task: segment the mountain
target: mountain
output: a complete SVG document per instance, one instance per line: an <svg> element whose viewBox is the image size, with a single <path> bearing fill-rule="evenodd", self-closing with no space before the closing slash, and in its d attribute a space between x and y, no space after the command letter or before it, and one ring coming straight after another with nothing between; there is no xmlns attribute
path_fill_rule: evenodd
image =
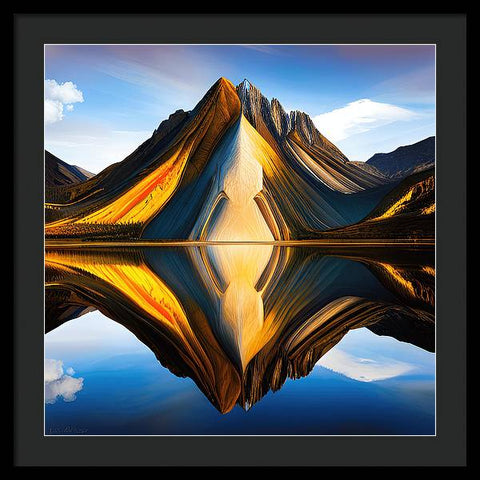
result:
<svg viewBox="0 0 480 480"><path fill-rule="evenodd" d="M394 237L405 238L435 238L435 171L433 167L408 176L383 198L375 208L361 221L349 226L325 232L321 236L332 238L390 238Z"/></svg>
<svg viewBox="0 0 480 480"><path fill-rule="evenodd" d="M434 166L435 162L435 137L433 136L425 139L414 144L400 147L389 153L377 153L365 162L366 166L375 168L388 178L393 179L398 179L403 178L411 174Z"/></svg>
<svg viewBox="0 0 480 480"><path fill-rule="evenodd" d="M113 165L87 181L65 187L58 202L46 211L46 236L56 238L74 237L88 239L103 238L140 238L187 240L258 240L315 238L322 231L355 223L366 216L395 184L358 167L316 129L309 116L301 112L286 113L277 99L267 100L255 86L246 80L236 87L225 78L220 78L191 112L177 111L159 125L150 138L123 161Z"/></svg>
<svg viewBox="0 0 480 480"><path fill-rule="evenodd" d="M352 161L350 162L365 171L371 174L383 179L388 180L388 176L387 178L382 172L372 165L367 164L366 162L358 161Z"/></svg>
<svg viewBox="0 0 480 480"><path fill-rule="evenodd" d="M91 178L94 174L76 166L68 164L49 152L45 151L45 188L69 185L79 183Z"/></svg>
<svg viewBox="0 0 480 480"><path fill-rule="evenodd" d="M98 233L102 235L106 225L112 235L118 225L121 236L126 229L126 235L138 238L146 224L162 211L182 182L189 184L196 179L205 168L212 151L228 127L240 115L240 104L234 90L225 79L220 79L206 94L192 112L185 112L181 110L174 113L153 132L152 136L121 162L111 165L88 181L79 186L72 186L65 191L65 207L55 210L47 220L46 231L47 235L53 232L68 236L77 234L92 237Z"/></svg>

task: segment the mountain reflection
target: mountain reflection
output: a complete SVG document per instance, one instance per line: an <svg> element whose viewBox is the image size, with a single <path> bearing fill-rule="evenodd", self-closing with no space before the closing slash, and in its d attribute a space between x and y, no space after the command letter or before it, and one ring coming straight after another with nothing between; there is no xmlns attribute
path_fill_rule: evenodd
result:
<svg viewBox="0 0 480 480"><path fill-rule="evenodd" d="M175 375L192 378L213 405L221 412L229 412L236 403L247 409L258 401L269 391L279 390L287 378L297 378L308 375L319 359L342 339L349 330L364 327L379 335L387 335L430 351L434 350L434 251L385 249L331 250L309 247L282 247L270 245L239 244L218 246L105 249L46 249L46 332L50 331L67 321L95 309L126 327L153 351L159 361Z"/></svg>

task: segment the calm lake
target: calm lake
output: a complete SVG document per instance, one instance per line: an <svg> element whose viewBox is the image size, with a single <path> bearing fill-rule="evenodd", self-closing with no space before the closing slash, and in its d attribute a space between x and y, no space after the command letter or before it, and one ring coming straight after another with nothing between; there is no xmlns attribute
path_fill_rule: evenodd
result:
<svg viewBox="0 0 480 480"><path fill-rule="evenodd" d="M118 248L46 248L45 352L45 435L435 435L435 283L434 250L430 248L377 247L335 248L238 244L185 247Z"/></svg>

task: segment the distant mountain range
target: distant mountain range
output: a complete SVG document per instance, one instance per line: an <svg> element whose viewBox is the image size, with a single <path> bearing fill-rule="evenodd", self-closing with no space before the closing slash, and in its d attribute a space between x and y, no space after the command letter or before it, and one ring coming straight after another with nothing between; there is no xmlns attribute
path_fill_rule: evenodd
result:
<svg viewBox="0 0 480 480"><path fill-rule="evenodd" d="M379 172L386 177L392 179L403 178L413 173L430 168L435 165L435 137L431 136L412 145L402 146L389 153L377 153L364 163L366 167L372 167L376 170L369 170L372 172Z"/></svg>
<svg viewBox="0 0 480 480"><path fill-rule="evenodd" d="M63 183L61 189L46 189L46 234L51 237L112 238L138 238L222 241L240 240L261 241L317 238L323 232L357 223L368 216L380 202L384 202L403 174L395 175L373 157L363 166L349 160L338 148L318 131L308 115L298 111L286 112L277 99L269 100L246 79L236 87L229 81L221 77L191 112L179 110L160 124L151 137L124 160L108 167L97 175L79 182ZM404 154L395 163L404 172L414 167L413 154ZM46 181L51 186L59 168L46 169ZM57 159L62 171L67 167Z"/></svg>
<svg viewBox="0 0 480 480"><path fill-rule="evenodd" d="M54 155L47 151L45 151L45 187L54 187L70 185L85 181L94 176L94 174L80 167L68 164Z"/></svg>

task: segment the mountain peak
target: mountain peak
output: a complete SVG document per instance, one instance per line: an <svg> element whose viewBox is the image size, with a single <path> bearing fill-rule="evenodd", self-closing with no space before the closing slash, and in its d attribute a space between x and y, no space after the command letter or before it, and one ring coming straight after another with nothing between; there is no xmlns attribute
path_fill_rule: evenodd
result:
<svg viewBox="0 0 480 480"><path fill-rule="evenodd" d="M197 104L194 109L190 112L190 116L194 116L200 112L205 106L211 106L212 102L219 102L219 106L223 109L224 108L230 111L229 115L233 112L240 110L240 104L235 87L231 81L222 76L212 85L201 100Z"/></svg>
<svg viewBox="0 0 480 480"><path fill-rule="evenodd" d="M225 77L221 76L214 85L219 85L217 86L226 85L233 86L232 82Z"/></svg>
<svg viewBox="0 0 480 480"><path fill-rule="evenodd" d="M235 91L235 87L233 83L228 79L227 78L222 76L212 85L205 96L208 96L209 93L223 91Z"/></svg>
<svg viewBox="0 0 480 480"><path fill-rule="evenodd" d="M252 86L253 86L251 82L246 78L244 78L242 82L239 84L237 88L244 89L242 90L249 91Z"/></svg>
<svg viewBox="0 0 480 480"><path fill-rule="evenodd" d="M274 99L270 102L261 92L261 91L246 78L237 86L237 93L242 106L242 112L249 122L258 130L263 131L261 125L265 125L267 130L276 138L285 138L288 132L288 116L277 99Z"/></svg>

